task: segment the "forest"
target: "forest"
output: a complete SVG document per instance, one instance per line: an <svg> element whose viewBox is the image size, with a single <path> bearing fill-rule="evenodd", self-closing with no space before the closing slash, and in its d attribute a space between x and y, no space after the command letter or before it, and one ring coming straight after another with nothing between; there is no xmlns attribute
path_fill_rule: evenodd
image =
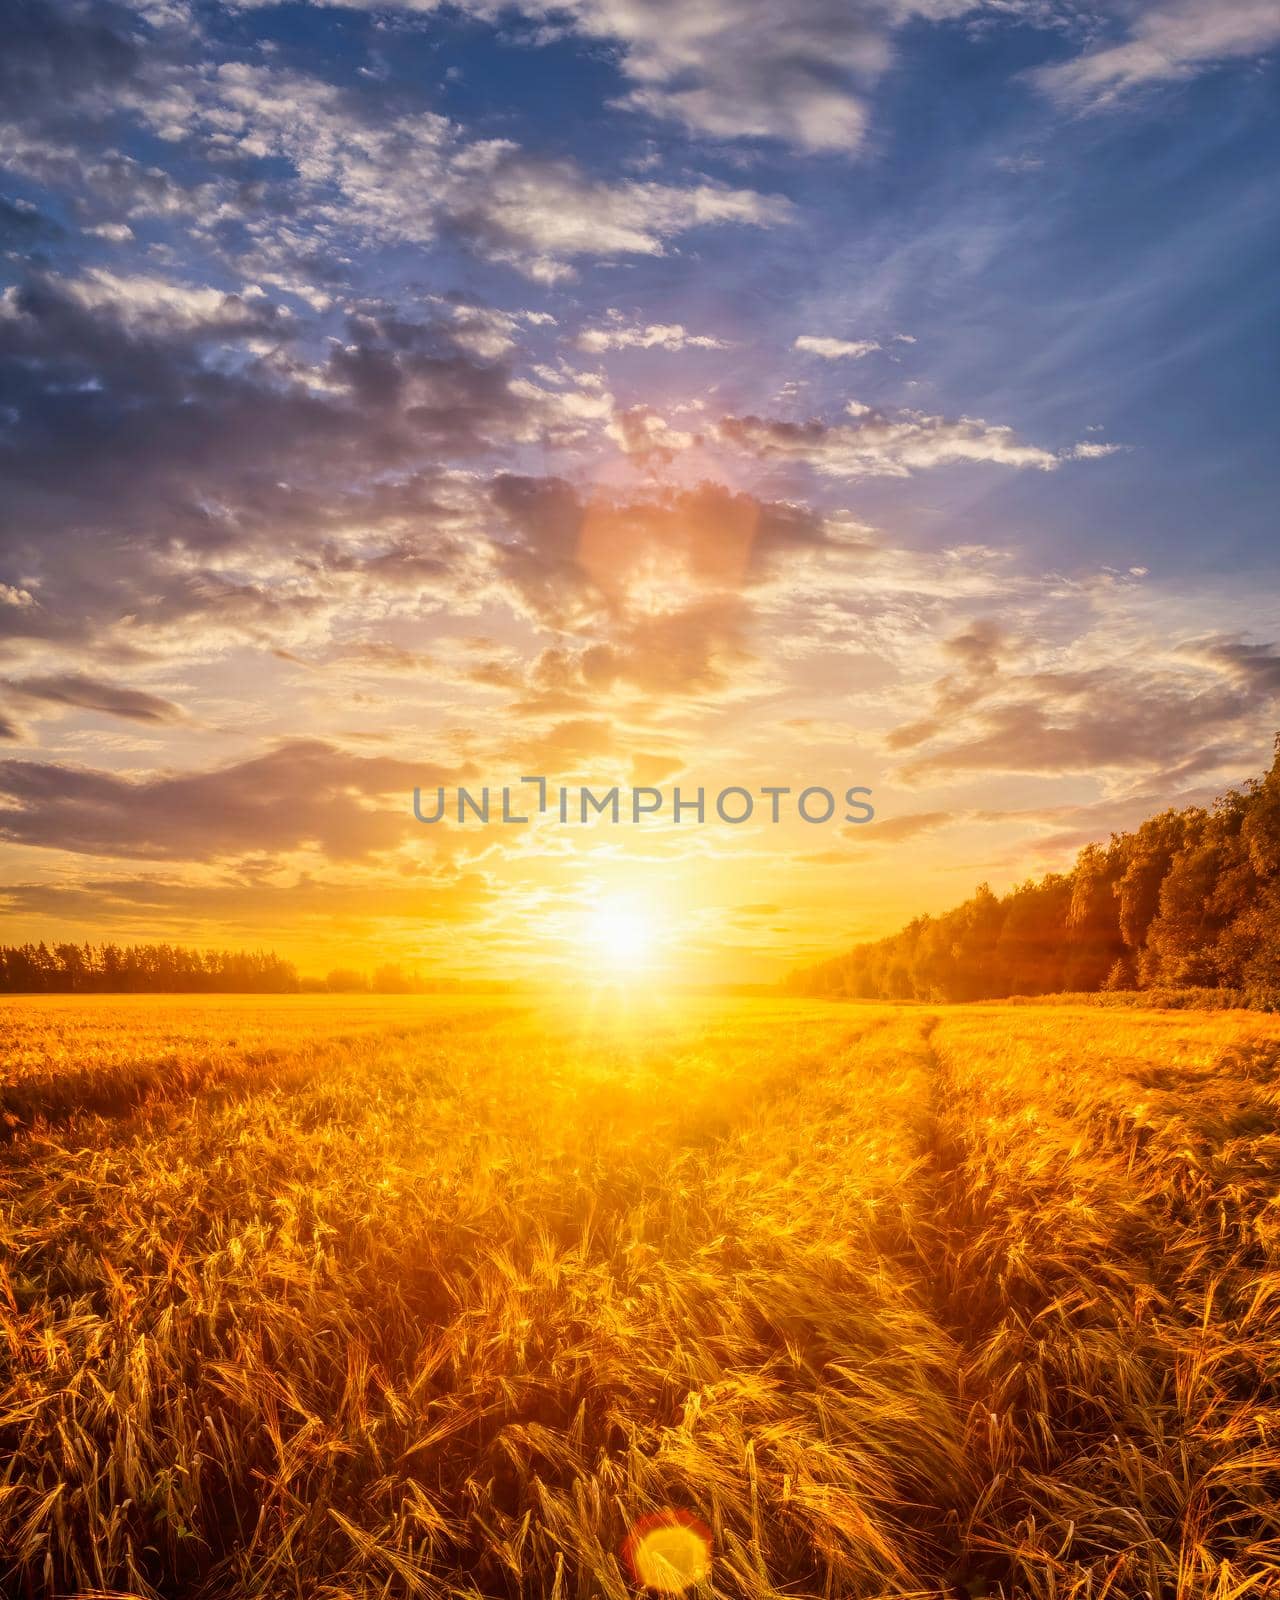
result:
<svg viewBox="0 0 1280 1600"><path fill-rule="evenodd" d="M272 952L203 950L156 942L130 945L42 942L0 947L0 993L265 993L404 994L450 991L460 986L447 980L427 981L420 972L388 961L370 971L344 967L332 969L324 976L300 976L295 965Z"/></svg>
<svg viewBox="0 0 1280 1600"><path fill-rule="evenodd" d="M300 982L296 967L272 953L254 952L204 951L161 943L120 946L110 942L100 945L65 943L50 945L43 943L0 947L0 993L202 992L207 993L270 993L298 991Z"/></svg>
<svg viewBox="0 0 1280 1600"><path fill-rule="evenodd" d="M792 974L785 987L794 994L944 1002L1101 991L1228 990L1241 1004L1280 1005L1280 740L1277 735L1275 760L1266 775L1222 796L1211 808L1169 809L1080 853L1072 870L1025 881L1000 897L983 883L968 900L941 915L917 917L897 933Z"/></svg>

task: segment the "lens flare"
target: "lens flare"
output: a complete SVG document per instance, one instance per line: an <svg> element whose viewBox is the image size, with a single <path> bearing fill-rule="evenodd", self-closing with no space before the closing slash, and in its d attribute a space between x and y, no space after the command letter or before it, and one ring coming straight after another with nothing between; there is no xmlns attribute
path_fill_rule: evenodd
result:
<svg viewBox="0 0 1280 1600"><path fill-rule="evenodd" d="M622 1555L634 1582L639 1586L666 1594L681 1594L709 1578L712 1564L712 1537L709 1527L687 1512L667 1510L648 1515L635 1524L623 1546Z"/></svg>

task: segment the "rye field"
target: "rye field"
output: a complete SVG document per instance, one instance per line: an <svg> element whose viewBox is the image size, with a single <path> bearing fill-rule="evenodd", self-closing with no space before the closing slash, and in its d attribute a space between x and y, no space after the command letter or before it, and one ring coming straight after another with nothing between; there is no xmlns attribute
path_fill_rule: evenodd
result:
<svg viewBox="0 0 1280 1600"><path fill-rule="evenodd" d="M1280 1017L995 1005L938 1007L715 999L619 1006L321 997L18 999L0 1003L0 1593L217 1600L367 1600L403 1597L624 1600L641 1581L622 1553L629 1533L671 1512L705 1526L711 1557L689 1592L727 1597L1023 1597L1027 1600L1219 1600L1280 1595Z"/></svg>

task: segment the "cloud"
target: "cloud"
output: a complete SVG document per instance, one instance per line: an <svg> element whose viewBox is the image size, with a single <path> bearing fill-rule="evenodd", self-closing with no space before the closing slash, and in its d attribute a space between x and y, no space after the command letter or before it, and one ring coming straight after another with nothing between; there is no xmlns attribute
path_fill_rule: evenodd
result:
<svg viewBox="0 0 1280 1600"><path fill-rule="evenodd" d="M204 335L267 335L281 332L282 312L258 289L251 287L237 295L213 287L187 285L149 275L121 275L102 268L90 268L78 279L50 280L67 301L88 311L108 310L115 325L127 334L169 334L197 332Z"/></svg>
<svg viewBox="0 0 1280 1600"><path fill-rule="evenodd" d="M851 825L841 828L842 835L868 845L900 843L936 831L958 820L963 820L963 815L945 811L930 811L904 814L883 819L878 815L871 825Z"/></svg>
<svg viewBox="0 0 1280 1600"><path fill-rule="evenodd" d="M112 243L122 243L133 240L135 236L133 230L127 224L110 222L85 227L84 232L90 236L99 238Z"/></svg>
<svg viewBox="0 0 1280 1600"><path fill-rule="evenodd" d="M811 152L854 152L862 142L868 123L867 92L890 63L894 30L919 18L942 19L977 9L976 0L787 0L654 0L518 0L525 15L565 22L587 36L615 41L621 46L620 67L632 85L621 104L682 125L693 133L720 139L768 138Z"/></svg>
<svg viewBox="0 0 1280 1600"><path fill-rule="evenodd" d="M851 341L824 336L810 335L801 335L794 340L794 348L830 360L845 359L859 359L882 348L879 342L871 340Z"/></svg>
<svg viewBox="0 0 1280 1600"><path fill-rule="evenodd" d="M1045 20L1043 6L1011 0L790 0L783 6L775 0L512 0L459 0L460 8L496 24L514 9L539 26L528 42L552 41L568 30L618 46L618 67L631 86L617 104L682 126L692 134L725 140L770 139L812 153L852 153L862 144L868 125L870 91L892 62L896 31L919 22L943 22L986 10L1032 22ZM439 9L439 0L393 0L401 9L426 13ZM387 9L382 0L322 0L377 11ZM271 0L239 0L242 8L275 3Z"/></svg>
<svg viewBox="0 0 1280 1600"><path fill-rule="evenodd" d="M269 66L224 61L220 66L180 76L169 95L139 99L137 112L165 137L181 136L203 142L210 155L227 149L251 163L285 162L290 170L291 210L303 210L323 235L353 231L383 242L429 242L446 232L491 259L508 263L538 282L553 283L572 276L575 259L629 254L661 255L668 240L693 229L716 224L771 226L790 220L791 206L784 198L700 181L684 187L636 180L612 183L589 177L573 159L532 155L507 139L466 140L451 120L430 111L388 114L382 103L314 77Z"/></svg>
<svg viewBox="0 0 1280 1600"><path fill-rule="evenodd" d="M161 724L179 721L184 716L181 708L169 701L146 692L125 687L80 673L66 673L60 675L28 678L7 683L4 687L19 699L54 704L101 713L141 723Z"/></svg>
<svg viewBox="0 0 1280 1600"><path fill-rule="evenodd" d="M539 282L556 283L573 276L572 262L581 256L663 255L668 240L699 227L724 224L770 227L791 222L794 212L786 198L703 183L685 188L655 183L629 182L613 185L587 178L573 161L530 158L509 146L494 144L474 147L450 166L452 201L445 212L451 228L495 260L508 262Z"/></svg>
<svg viewBox="0 0 1280 1600"><path fill-rule="evenodd" d="M443 301L446 315L452 318L451 337L457 347L482 360L495 361L510 355L516 348L520 336L527 327L554 323L555 319L547 314L527 311L512 312L462 301Z"/></svg>
<svg viewBox="0 0 1280 1600"><path fill-rule="evenodd" d="M513 443L563 434L571 401L518 390L507 366L459 348L477 329L467 318L413 322L390 313L355 315L318 360L306 360L294 347L293 325L256 298L238 300L254 331L227 327L224 296L154 289L109 276L92 279L88 295L60 279L36 278L7 295L0 310L0 379L10 414L0 433L0 471L8 487L0 516L0 636L89 643L108 630L137 640L196 616L201 634L274 632L273 645L283 643L293 620L350 603L361 576L431 583L426 557L464 582L466 564L458 532L476 495L446 467ZM238 358L225 359L229 336Z"/></svg>
<svg viewBox="0 0 1280 1600"><path fill-rule="evenodd" d="M611 624L606 637L577 649L555 646L543 652L530 666L526 690L511 708L517 715L541 715L596 707L601 697L623 690L669 704L685 699L714 697L731 685L736 674L755 658L745 642L749 612L737 596L715 596L657 613L624 616Z"/></svg>
<svg viewBox="0 0 1280 1600"><path fill-rule="evenodd" d="M576 772L585 772L594 761L615 755L619 748L618 732L610 722L598 717L579 717L557 722L540 732L520 735L507 747L506 758L523 772L557 778Z"/></svg>
<svg viewBox="0 0 1280 1600"><path fill-rule="evenodd" d="M1064 453L1064 459L1079 460L1103 459L1112 455L1128 451L1131 447L1123 444L1094 441L1083 441L1076 444Z"/></svg>
<svg viewBox="0 0 1280 1600"><path fill-rule="evenodd" d="M562 444L583 440L602 427L606 433L614 413L614 396L586 380L588 375L555 373L552 387L544 387L526 378L512 379L510 386L511 394L529 403L531 416L547 441Z"/></svg>
<svg viewBox="0 0 1280 1600"><path fill-rule="evenodd" d="M897 726L886 737L887 748L896 751L913 748L929 740L947 720L957 717L982 701L998 685L1004 665L1015 656L1016 648L1006 628L992 618L979 618L941 642L941 653L955 668L933 684L933 710L927 717Z"/></svg>
<svg viewBox="0 0 1280 1600"><path fill-rule="evenodd" d="M1011 648L1007 631L996 619L982 618L975 620L958 633L943 641L943 652L956 661L970 679L989 680L995 676Z"/></svg>
<svg viewBox="0 0 1280 1600"><path fill-rule="evenodd" d="M934 734L950 734L949 740L902 766L901 777L911 783L967 774L1020 773L1035 775L1094 774L1105 771L1149 771L1171 761L1197 756L1214 765L1221 759L1221 745L1204 743L1219 738L1227 718L1239 719L1246 707L1226 695L1203 696L1157 680L1143 687L1146 705L1134 705L1131 686L1116 674L1098 674L1086 694L1067 692L1058 698L1045 685L1032 697L986 708L966 729L933 729Z"/></svg>
<svg viewBox="0 0 1280 1600"><path fill-rule="evenodd" d="M381 756L357 756L323 740L296 740L262 755L209 771L134 777L63 765L13 760L0 761L0 837L10 842L98 856L206 861L212 858L317 847L331 860L357 860L398 845L415 827L410 802L412 787L457 782L459 773Z"/></svg>
<svg viewBox="0 0 1280 1600"><path fill-rule="evenodd" d="M91 0L80 6L21 0L0 62L0 163L65 192L86 226L121 237L142 217L182 217L205 241L239 239L240 251L281 281L306 282L288 267L300 253L342 258L353 240L422 244L446 237L543 283L563 281L581 258L662 254L676 237L712 224L771 226L791 220L789 201L699 178L682 185L594 178L575 159L532 154L506 138L470 138L457 123L437 112L273 64L218 56L207 37L170 15L145 21L124 8ZM140 131L183 150L182 178L113 146Z"/></svg>
<svg viewBox="0 0 1280 1600"><path fill-rule="evenodd" d="M1188 78L1222 62L1257 57L1280 43L1280 13L1273 0L1175 0L1140 7L1119 41L1101 45L1073 59L1034 70L1032 78L1057 101L1096 109L1111 105L1130 92L1154 84Z"/></svg>
<svg viewBox="0 0 1280 1600"><path fill-rule="evenodd" d="M478 662L464 674L466 680L509 695L503 716L524 726L554 719L556 726L596 722L603 702L615 716L599 753L636 760L642 752L666 772L684 764L672 728L662 723L676 708L706 710L761 691L761 671L754 631L770 588L797 565L833 547L824 519L804 508L766 501L716 485L634 494L584 493L561 479L500 477L493 497L510 533L497 544L497 581L510 607L556 637L525 664L508 653ZM561 732L558 743L537 743L547 761L574 757Z"/></svg>
<svg viewBox="0 0 1280 1600"><path fill-rule="evenodd" d="M614 414L607 429L609 435L624 453L633 459L648 465L667 464L699 442L699 436L671 426L665 418L645 405L639 404Z"/></svg>
<svg viewBox="0 0 1280 1600"><path fill-rule="evenodd" d="M560 629L601 619L628 619L639 613L651 617L718 594L735 595L763 581L789 556L826 548L831 540L822 517L806 508L762 500L712 484L633 497L599 492L585 496L564 480L507 475L496 480L494 500L515 537L499 546L500 569L518 607Z"/></svg>
<svg viewBox="0 0 1280 1600"><path fill-rule="evenodd" d="M1020 441L1012 429L969 418L951 420L918 412L900 412L893 416L850 402L848 423L828 424L815 419L801 424L752 416L724 418L717 427L721 440L760 459L780 459L808 465L826 477L848 479L878 476L909 477L913 471L968 461L1053 471L1059 459L1048 450Z"/></svg>
<svg viewBox="0 0 1280 1600"><path fill-rule="evenodd" d="M1223 673L1250 691L1263 695L1280 695L1280 648L1270 643L1256 644L1238 638L1215 637L1192 643L1184 648L1183 654L1189 659L1202 662L1212 669Z"/></svg>
<svg viewBox="0 0 1280 1600"><path fill-rule="evenodd" d="M1012 772L1038 775L1132 773L1182 778L1217 768L1232 747L1247 748L1280 699L1280 658L1275 647L1214 638L1170 651L1159 637L1110 639L1116 620L1105 616L1096 631L1088 629L1065 645L1049 651L1030 636L1016 637L997 623L978 623L947 641L942 650L958 667L934 682L930 712L889 732L885 746L894 751L919 751L898 769L902 780L912 783Z"/></svg>
<svg viewBox="0 0 1280 1600"><path fill-rule="evenodd" d="M363 866L354 880L330 872L320 876L310 871L270 878L240 867L214 879L157 874L92 877L79 882L17 882L0 887L0 903L10 915L28 915L89 926L99 938L107 930L119 930L125 939L154 939L163 929L204 945L216 926L219 938L241 938L240 929L291 945L308 934L329 940L338 932L348 948L356 935L383 940L398 922L411 923L419 951L423 936L439 925L455 934L459 924L473 924L498 896L498 891L476 872L429 873L408 885L401 879L373 878Z"/></svg>
<svg viewBox="0 0 1280 1600"><path fill-rule="evenodd" d="M247 185L231 185L224 176L185 184L160 167L145 165L133 157L104 144L105 136L92 119L68 119L65 104L53 110L34 108L21 123L0 123L0 166L60 193L69 211L92 228L95 216L113 223L126 214L133 222L180 219L207 224L229 221L232 216L248 221L270 201L283 208L285 196Z"/></svg>
<svg viewBox="0 0 1280 1600"><path fill-rule="evenodd" d="M669 352L677 352L688 348L727 349L726 342L710 336L690 334L682 324L627 324L618 313L611 313L612 320L603 326L583 330L576 339L577 348L589 354L621 349L659 349Z"/></svg>

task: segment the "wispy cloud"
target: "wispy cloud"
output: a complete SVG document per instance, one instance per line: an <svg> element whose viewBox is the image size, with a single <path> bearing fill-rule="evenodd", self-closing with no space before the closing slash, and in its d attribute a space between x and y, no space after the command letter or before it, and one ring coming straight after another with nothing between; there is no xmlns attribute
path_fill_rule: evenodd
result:
<svg viewBox="0 0 1280 1600"><path fill-rule="evenodd" d="M1274 647L1214 639L1171 651L1157 635L1148 635L1137 649L1131 636L1113 643L1113 618L1085 629L1058 651L1047 651L1032 638L1014 635L987 619L946 640L942 650L954 665L933 684L931 710L888 734L886 746L896 753L915 752L900 766L903 779L915 784L961 775L1012 772L1045 776L1069 773L1175 773L1179 779L1217 769L1230 747L1249 748L1257 727L1275 715L1280 697L1280 660Z"/></svg>
<svg viewBox="0 0 1280 1600"><path fill-rule="evenodd" d="M182 720L182 709L169 700L151 693L75 672L43 677L32 677L7 683L2 686L16 700L64 706L108 715L142 723L163 724Z"/></svg>
<svg viewBox="0 0 1280 1600"><path fill-rule="evenodd" d="M851 341L827 336L813 335L801 335L794 340L794 348L803 352L816 355L828 360L859 359L883 348L878 341L870 340Z"/></svg>
<svg viewBox="0 0 1280 1600"><path fill-rule="evenodd" d="M692 334L680 323L653 323L645 324L627 323L620 313L613 312L606 324L582 330L576 341L577 347L587 353L597 353L625 349L658 349L673 353L689 349L725 349L727 341L703 334Z"/></svg>
<svg viewBox="0 0 1280 1600"><path fill-rule="evenodd" d="M815 420L799 423L749 416L724 418L718 425L719 436L731 446L764 459L779 459L807 465L826 477L846 479L880 476L907 477L914 471L963 462L983 462L1018 468L1055 469L1059 459L1053 452L1020 440L1011 427L968 418L952 419L915 412L888 415L852 401L846 408L849 421L831 424Z"/></svg>
<svg viewBox="0 0 1280 1600"><path fill-rule="evenodd" d="M1119 39L1098 45L1071 59L1036 69L1031 76L1048 93L1060 101L1096 108L1112 105L1126 95L1151 85L1188 78L1227 60L1257 57L1280 43L1280 13L1272 0L1174 0L1170 3L1147 4L1138 8Z"/></svg>

